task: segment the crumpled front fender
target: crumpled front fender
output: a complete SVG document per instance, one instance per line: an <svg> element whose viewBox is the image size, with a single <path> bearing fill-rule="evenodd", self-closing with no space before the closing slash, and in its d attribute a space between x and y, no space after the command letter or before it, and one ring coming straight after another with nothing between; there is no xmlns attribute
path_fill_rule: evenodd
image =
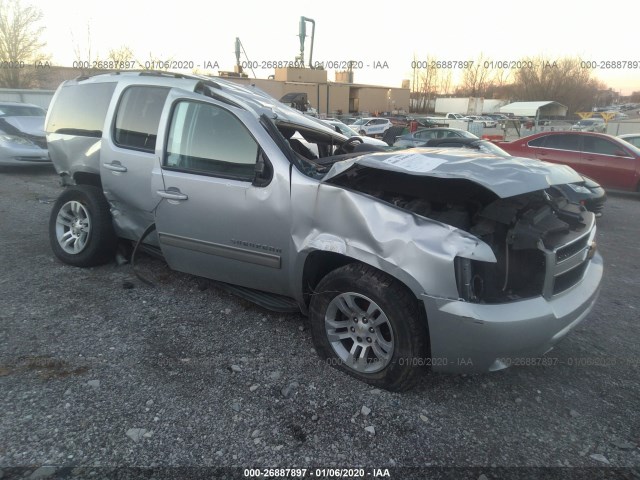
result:
<svg viewBox="0 0 640 480"><path fill-rule="evenodd" d="M425 293L437 297L458 299L458 293L454 268L454 258L458 256L482 261L495 262L496 258L490 247L475 236L454 227L420 216L385 203L373 197L327 184L318 184L314 203L307 208L294 209L293 232L292 238L297 255L294 279L301 280L305 260L310 253L317 250L337 253L378 268L401 281L418 297ZM305 194L296 198L308 200Z"/></svg>

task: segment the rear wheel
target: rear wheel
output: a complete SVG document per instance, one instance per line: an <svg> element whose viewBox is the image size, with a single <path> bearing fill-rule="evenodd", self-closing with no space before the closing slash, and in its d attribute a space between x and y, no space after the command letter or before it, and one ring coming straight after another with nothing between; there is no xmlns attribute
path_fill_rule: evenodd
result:
<svg viewBox="0 0 640 480"><path fill-rule="evenodd" d="M360 264L350 264L333 271L321 280L311 301L310 316L315 347L319 354L333 366L363 381L382 388L397 391L405 390L413 386L424 369L427 346L426 324L415 297L397 280L371 267Z"/></svg>
<svg viewBox="0 0 640 480"><path fill-rule="evenodd" d="M117 244L108 203L100 188L87 185L70 186L59 196L54 205L49 219L49 236L52 249L57 258L67 264L83 267L98 265L108 262L114 255Z"/></svg>

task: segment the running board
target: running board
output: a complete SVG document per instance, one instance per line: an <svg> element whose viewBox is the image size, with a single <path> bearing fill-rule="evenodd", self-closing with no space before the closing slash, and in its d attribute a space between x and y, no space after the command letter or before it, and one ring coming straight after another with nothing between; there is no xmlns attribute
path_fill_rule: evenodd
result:
<svg viewBox="0 0 640 480"><path fill-rule="evenodd" d="M216 286L244 299L272 311L283 313L301 313L300 308L295 300L289 297L261 291L249 288L211 280ZM142 243L139 248L146 253L155 258L160 260L164 260L161 249L151 245Z"/></svg>
<svg viewBox="0 0 640 480"><path fill-rule="evenodd" d="M239 286L229 284L221 282L215 282L215 285L233 294L269 310L282 313L300 313L300 309L297 303L294 299L280 295L274 294Z"/></svg>
<svg viewBox="0 0 640 480"><path fill-rule="evenodd" d="M152 245L142 243L139 247L140 250L153 257L159 260L165 261L164 257L160 248Z"/></svg>

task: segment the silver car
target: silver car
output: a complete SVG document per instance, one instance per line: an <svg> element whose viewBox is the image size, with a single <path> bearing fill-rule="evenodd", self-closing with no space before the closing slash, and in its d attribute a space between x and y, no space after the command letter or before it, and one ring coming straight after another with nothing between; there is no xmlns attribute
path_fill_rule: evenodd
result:
<svg viewBox="0 0 640 480"><path fill-rule="evenodd" d="M606 133L606 124L603 119L599 118L590 118L588 119L583 119L579 121L571 127L571 131L595 132L602 133Z"/></svg>
<svg viewBox="0 0 640 480"><path fill-rule="evenodd" d="M0 102L0 166L51 164L48 154L44 130L45 110L35 105L16 102Z"/></svg>
<svg viewBox="0 0 640 480"><path fill-rule="evenodd" d="M595 215L546 191L552 186L581 180L571 168L525 159L506 159L463 150L432 153L429 149L377 152L359 151L364 145L254 89L242 87L218 78L131 72L68 81L58 88L47 117L47 133L53 164L67 186L53 206L49 226L52 250L61 261L78 266L96 265L112 259L118 238L156 250L173 269L223 282L237 294L273 310L301 312L309 316L315 349L328 363L365 382L391 390L404 390L415 384L426 367L447 372L491 371L505 368L523 358L539 358L588 315L597 299L603 268L595 246Z"/></svg>
<svg viewBox="0 0 640 480"><path fill-rule="evenodd" d="M327 124L336 129L340 133L348 137L358 137L364 143L381 147L388 147L387 143L381 140L367 136L360 136L357 131L342 122L335 120L324 120Z"/></svg>

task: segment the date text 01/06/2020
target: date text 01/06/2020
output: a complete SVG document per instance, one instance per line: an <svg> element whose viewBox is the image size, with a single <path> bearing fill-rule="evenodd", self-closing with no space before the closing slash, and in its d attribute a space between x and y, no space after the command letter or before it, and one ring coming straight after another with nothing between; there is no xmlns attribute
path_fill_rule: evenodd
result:
<svg viewBox="0 0 640 480"><path fill-rule="evenodd" d="M248 468L243 470L243 476L249 478L255 477L274 478L337 478L363 478L367 477L374 478L390 478L390 474L389 469L383 468L316 468L312 469L304 468Z"/></svg>

